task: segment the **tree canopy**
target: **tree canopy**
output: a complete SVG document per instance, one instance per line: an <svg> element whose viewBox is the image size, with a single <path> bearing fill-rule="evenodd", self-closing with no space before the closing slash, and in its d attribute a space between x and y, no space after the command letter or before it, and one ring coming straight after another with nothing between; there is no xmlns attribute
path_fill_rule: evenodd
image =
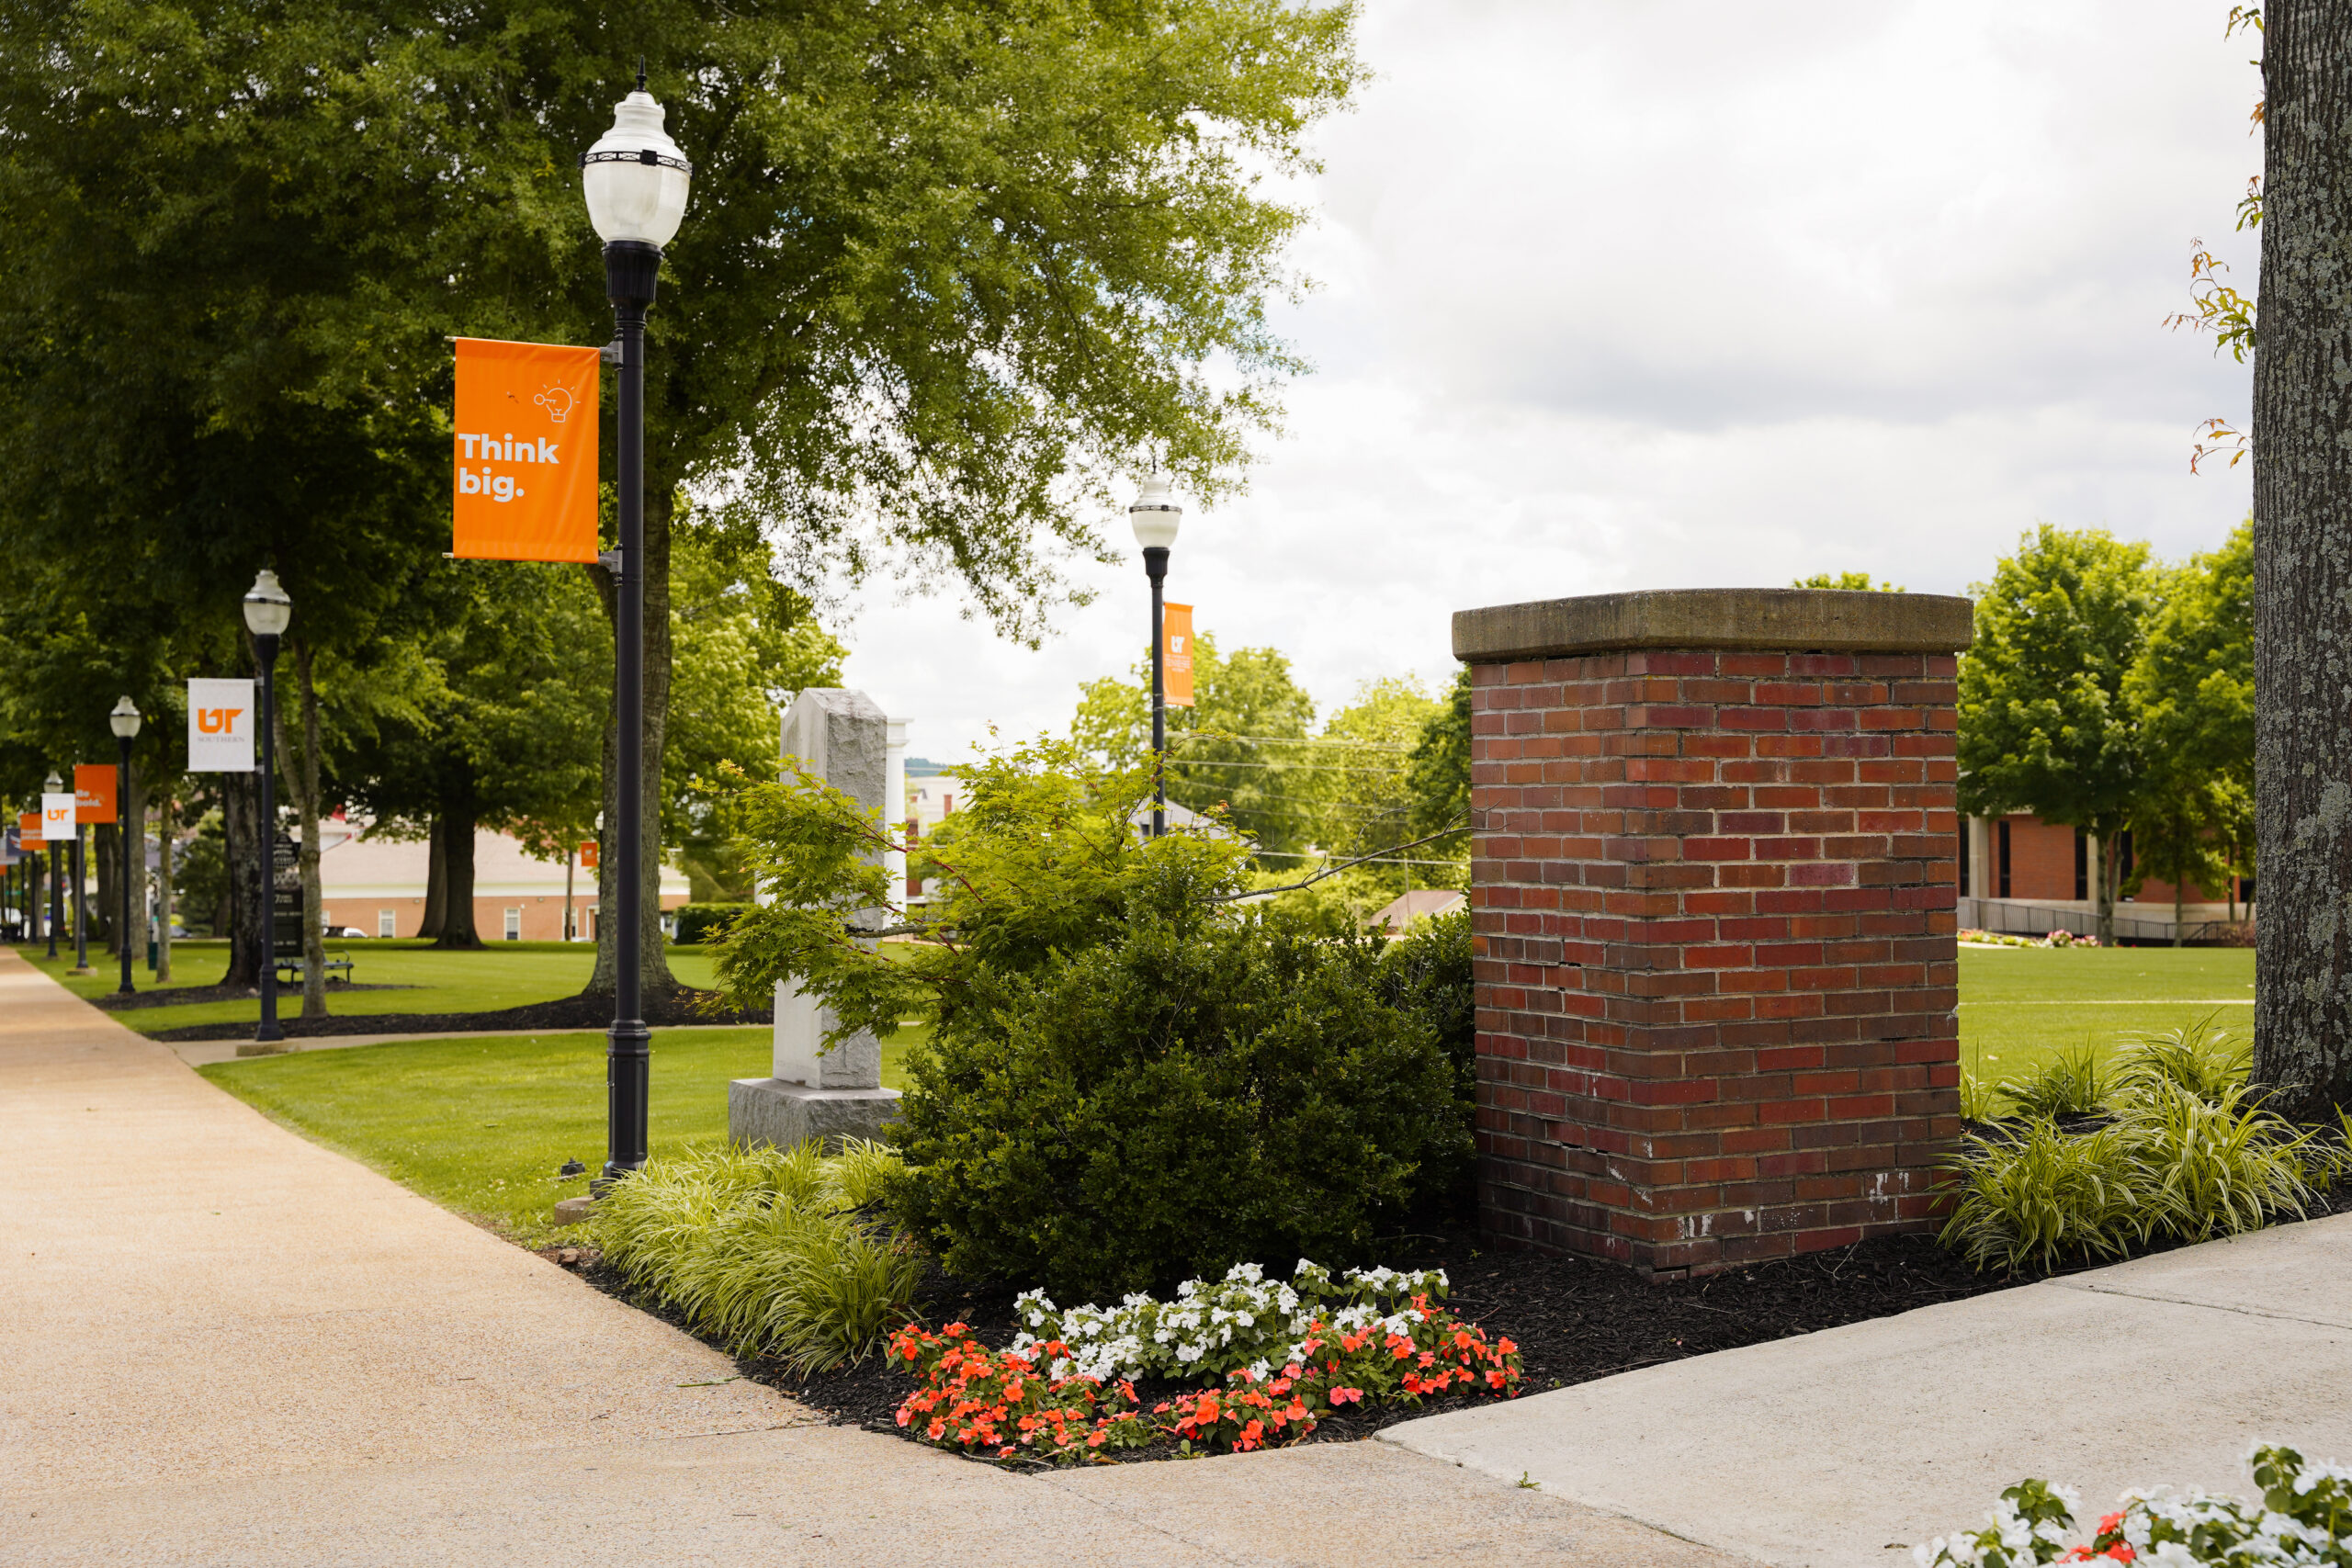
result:
<svg viewBox="0 0 2352 1568"><path fill-rule="evenodd" d="M1962 809L1975 816L2030 810L2048 821L2077 827L2103 845L2098 903L2102 940L2111 937L2117 839L2129 824L2143 784L2143 752L2138 722L2123 689L2141 650L2158 587L2146 544L2118 542L2102 530L2066 531L2045 524L2024 537L2017 553L2000 562L1990 583L1977 585L1973 643L1961 662L1958 724L1959 795Z"/></svg>

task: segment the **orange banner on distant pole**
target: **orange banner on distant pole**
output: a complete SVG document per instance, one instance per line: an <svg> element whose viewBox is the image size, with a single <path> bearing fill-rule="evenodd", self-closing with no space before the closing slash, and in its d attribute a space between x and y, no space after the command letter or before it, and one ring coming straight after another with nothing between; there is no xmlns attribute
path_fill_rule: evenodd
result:
<svg viewBox="0 0 2352 1568"><path fill-rule="evenodd" d="M41 814L38 811L19 814L18 836L20 844L28 847L43 845L44 841Z"/></svg>
<svg viewBox="0 0 2352 1568"><path fill-rule="evenodd" d="M579 863L582 869L594 871L599 868L599 843L595 840L586 840L578 845Z"/></svg>
<svg viewBox="0 0 2352 1568"><path fill-rule="evenodd" d="M460 338L456 340L455 466L452 555L468 558L590 562L597 558L599 349Z"/></svg>
<svg viewBox="0 0 2352 1568"><path fill-rule="evenodd" d="M1170 603L1163 605L1163 665L1165 705L1174 707L1194 706L1193 659L1193 606Z"/></svg>
<svg viewBox="0 0 2352 1568"><path fill-rule="evenodd" d="M74 764L75 822L82 825L116 822L118 818L117 771L113 764Z"/></svg>

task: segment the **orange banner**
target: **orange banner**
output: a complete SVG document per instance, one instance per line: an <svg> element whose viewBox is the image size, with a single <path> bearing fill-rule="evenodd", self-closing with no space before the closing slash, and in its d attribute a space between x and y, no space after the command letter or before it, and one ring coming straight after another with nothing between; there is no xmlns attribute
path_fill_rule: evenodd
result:
<svg viewBox="0 0 2352 1568"><path fill-rule="evenodd" d="M19 813L18 842L28 849L44 845L41 815L37 811L28 813Z"/></svg>
<svg viewBox="0 0 2352 1568"><path fill-rule="evenodd" d="M1170 603L1163 605L1163 676L1165 705L1189 707L1194 705L1193 670L1193 606Z"/></svg>
<svg viewBox="0 0 2352 1568"><path fill-rule="evenodd" d="M456 340L455 466L452 555L468 558L590 562L597 558L599 349L459 338Z"/></svg>
<svg viewBox="0 0 2352 1568"><path fill-rule="evenodd" d="M118 818L117 771L113 764L76 764L74 768L76 824L115 823Z"/></svg>
<svg viewBox="0 0 2352 1568"><path fill-rule="evenodd" d="M599 868L599 843L594 840L582 841L578 847L579 863L582 869L594 871Z"/></svg>

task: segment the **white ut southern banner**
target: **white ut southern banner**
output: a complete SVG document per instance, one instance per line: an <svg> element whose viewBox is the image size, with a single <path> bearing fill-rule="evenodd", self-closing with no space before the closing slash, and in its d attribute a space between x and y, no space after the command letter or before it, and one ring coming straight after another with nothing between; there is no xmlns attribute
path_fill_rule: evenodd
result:
<svg viewBox="0 0 2352 1568"><path fill-rule="evenodd" d="M68 792L54 794L44 793L40 797L44 842L71 844L76 838L76 795Z"/></svg>
<svg viewBox="0 0 2352 1568"><path fill-rule="evenodd" d="M190 679L187 694L187 765L190 772L252 772L255 766L254 682L246 679Z"/></svg>

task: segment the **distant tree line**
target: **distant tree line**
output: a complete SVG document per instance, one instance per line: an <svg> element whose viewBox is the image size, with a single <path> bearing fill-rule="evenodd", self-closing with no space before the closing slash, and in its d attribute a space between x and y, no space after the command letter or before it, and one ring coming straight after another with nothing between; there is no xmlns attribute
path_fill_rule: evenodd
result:
<svg viewBox="0 0 2352 1568"><path fill-rule="evenodd" d="M2030 811L2046 821L2077 828L2100 846L2095 898L2101 940L2112 939L2114 901L2153 876L2182 890L2255 874L2254 535L2250 519L2216 548L2173 566L2155 560L2146 544L2118 541L2104 531L2037 527L1974 592L1974 643L1960 660L1959 750L1961 809L1977 817ZM2128 879L2118 851L2128 830L2133 853Z"/></svg>

